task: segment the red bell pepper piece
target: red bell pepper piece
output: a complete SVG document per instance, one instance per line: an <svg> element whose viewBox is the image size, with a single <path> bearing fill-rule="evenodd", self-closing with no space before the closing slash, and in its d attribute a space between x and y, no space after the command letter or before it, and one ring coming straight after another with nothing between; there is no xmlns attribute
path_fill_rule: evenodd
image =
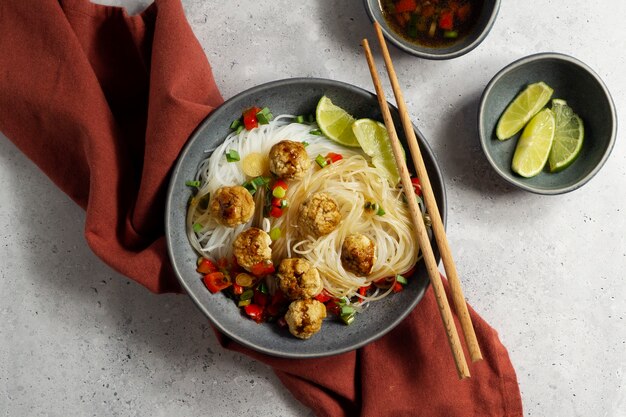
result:
<svg viewBox="0 0 626 417"><path fill-rule="evenodd" d="M332 299L326 303L326 308L328 312L335 315L339 315L341 311L341 306L338 304L336 299Z"/></svg>
<svg viewBox="0 0 626 417"><path fill-rule="evenodd" d="M332 299L333 298L331 294L325 289L323 289L318 295L314 297L317 301L324 303L325 303Z"/></svg>
<svg viewBox="0 0 626 417"><path fill-rule="evenodd" d="M281 217L283 215L283 211L281 208L274 206L272 206L269 211L269 215L272 217L277 218Z"/></svg>
<svg viewBox="0 0 626 417"><path fill-rule="evenodd" d="M241 295L243 293L244 289L242 286L235 283L233 283L233 290L232 288L233 294L237 295Z"/></svg>
<svg viewBox="0 0 626 417"><path fill-rule="evenodd" d="M263 307L260 306L256 304L249 304L244 307L244 310L247 315L253 320L258 323L260 323L263 319Z"/></svg>
<svg viewBox="0 0 626 417"><path fill-rule="evenodd" d="M442 11L439 17L439 27L444 30L452 30L453 28L453 13L449 10L445 10L443 11Z"/></svg>
<svg viewBox="0 0 626 417"><path fill-rule="evenodd" d="M243 112L243 120L244 126L246 130L250 130L254 128L258 127L258 120L256 114L262 110L258 107L251 107Z"/></svg>
<svg viewBox="0 0 626 417"><path fill-rule="evenodd" d="M411 182L414 189L416 195L421 196L422 194L422 187L419 178L415 177L413 177L412 179L411 177Z"/></svg>
<svg viewBox="0 0 626 417"><path fill-rule="evenodd" d="M393 286L392 290L394 293L398 293L402 291L403 291L404 288L402 284L398 282L395 282Z"/></svg>
<svg viewBox="0 0 626 417"><path fill-rule="evenodd" d="M252 274L258 277L264 276L272 273L275 271L275 267L271 261L262 261L252 266L251 270Z"/></svg>
<svg viewBox="0 0 626 417"><path fill-rule="evenodd" d="M203 281L205 285L211 293L216 293L230 286L231 284L230 282L222 272L216 271L217 272L212 272L204 276Z"/></svg>
<svg viewBox="0 0 626 417"><path fill-rule="evenodd" d="M253 297L253 303L258 305L262 307L266 306L268 302L268 296L264 293L258 290L255 290Z"/></svg>
<svg viewBox="0 0 626 417"><path fill-rule="evenodd" d="M343 159L343 155L332 152L329 152L326 157L326 162L329 163L334 163L338 161Z"/></svg>
<svg viewBox="0 0 626 417"><path fill-rule="evenodd" d="M203 257L198 266L196 271L204 275L213 272L217 271L218 269L214 263L210 260Z"/></svg>
<svg viewBox="0 0 626 417"><path fill-rule="evenodd" d="M395 12L398 13L411 12L415 10L417 6L416 1L414 0L400 0L395 3Z"/></svg>

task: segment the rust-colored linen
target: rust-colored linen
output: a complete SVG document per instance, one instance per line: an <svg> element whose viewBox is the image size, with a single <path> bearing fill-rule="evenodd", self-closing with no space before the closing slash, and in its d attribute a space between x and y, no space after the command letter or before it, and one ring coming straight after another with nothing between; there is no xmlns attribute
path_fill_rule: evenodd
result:
<svg viewBox="0 0 626 417"><path fill-rule="evenodd" d="M158 0L139 16L128 16L123 9L94 5L85 0L1 0L0 11L0 130L48 175L50 179L86 211L85 236L90 247L108 265L156 293L181 291L167 257L163 227L165 191L172 166L189 135L204 117L223 102L205 55L187 23L179 0ZM471 311L485 360L470 367L473 378L459 382L431 289L420 304L398 327L382 338L357 351L320 359L292 360L270 357L247 349L218 334L223 346L245 353L273 367L288 389L319 416L422 416L447 417L493 416L522 417L520 394L512 364L495 331L475 313Z"/></svg>

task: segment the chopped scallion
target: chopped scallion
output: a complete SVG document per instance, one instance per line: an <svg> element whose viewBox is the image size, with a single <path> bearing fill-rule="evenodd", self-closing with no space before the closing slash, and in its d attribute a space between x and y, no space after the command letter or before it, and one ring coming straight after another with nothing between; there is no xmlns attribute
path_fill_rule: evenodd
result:
<svg viewBox="0 0 626 417"><path fill-rule="evenodd" d="M396 275L396 281L404 285L408 284L408 282L406 278L404 276L400 275Z"/></svg>
<svg viewBox="0 0 626 417"><path fill-rule="evenodd" d="M447 30L443 32L443 37L449 39L454 39L458 37L458 32L453 30Z"/></svg>
<svg viewBox="0 0 626 417"><path fill-rule="evenodd" d="M316 163L322 168L324 168L327 164L326 158L321 155L318 155L315 160Z"/></svg>
<svg viewBox="0 0 626 417"><path fill-rule="evenodd" d="M320 136L323 135L322 131L319 129L314 129L309 132L309 134L314 135Z"/></svg>
<svg viewBox="0 0 626 417"><path fill-rule="evenodd" d="M315 122L315 115L313 114L308 114L307 116L307 120L310 124L311 123Z"/></svg>
<svg viewBox="0 0 626 417"><path fill-rule="evenodd" d="M253 298L254 294L254 290L252 289L246 289L240 296L240 300L249 300Z"/></svg>
<svg viewBox="0 0 626 417"><path fill-rule="evenodd" d="M194 187L200 187L201 183L200 181L194 180L189 180L191 181L186 181L185 185L187 186Z"/></svg>
<svg viewBox="0 0 626 417"><path fill-rule="evenodd" d="M266 178L262 176L260 176L253 178L251 181L252 184L254 184L255 188L261 187L269 183L269 180Z"/></svg>
<svg viewBox="0 0 626 417"><path fill-rule="evenodd" d="M352 313L346 314L342 314L341 313L340 318L346 325L350 325L354 320L356 316L356 315L353 311Z"/></svg>
<svg viewBox="0 0 626 417"><path fill-rule="evenodd" d="M300 115L296 116L294 120L295 120L296 123L304 123L304 117L303 115Z"/></svg>
<svg viewBox="0 0 626 417"><path fill-rule="evenodd" d="M309 145L309 143L307 141L303 141L302 143L304 147L310 146Z"/></svg>
<svg viewBox="0 0 626 417"><path fill-rule="evenodd" d="M354 307L347 305L345 305L341 307L341 313L342 315L346 314L350 314L355 312Z"/></svg>
<svg viewBox="0 0 626 417"><path fill-rule="evenodd" d="M266 283L265 282L261 282L258 287L259 291L264 294L268 294L269 291Z"/></svg>
<svg viewBox="0 0 626 417"><path fill-rule="evenodd" d="M385 212L382 207L379 207L377 211L376 210L376 215L381 216L385 215Z"/></svg>
<svg viewBox="0 0 626 417"><path fill-rule="evenodd" d="M239 125L236 129L236 133L239 134L243 129L244 131L244 125Z"/></svg>
<svg viewBox="0 0 626 417"><path fill-rule="evenodd" d="M233 162L240 161L240 156L238 152L236 150L232 149L225 154L227 162Z"/></svg>
<svg viewBox="0 0 626 417"><path fill-rule="evenodd" d="M245 300L241 300L238 302L238 306L241 307L243 307L251 304L252 300L251 299L247 299Z"/></svg>
<svg viewBox="0 0 626 417"><path fill-rule="evenodd" d="M231 123L230 128L230 129L234 130L239 128L238 127L242 125L240 119L236 119Z"/></svg>
<svg viewBox="0 0 626 417"><path fill-rule="evenodd" d="M198 233L202 230L203 226L202 225L198 223L194 223L193 226L193 231L197 233Z"/></svg>

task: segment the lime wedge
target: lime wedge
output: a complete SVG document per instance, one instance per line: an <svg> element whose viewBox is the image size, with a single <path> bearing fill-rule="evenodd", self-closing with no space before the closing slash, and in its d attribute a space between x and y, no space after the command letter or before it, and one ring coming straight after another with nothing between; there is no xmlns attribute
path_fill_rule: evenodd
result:
<svg viewBox="0 0 626 417"><path fill-rule="evenodd" d="M500 118L496 130L496 135L499 140L504 140L513 136L521 130L532 117L536 114L547 104L553 93L553 89L543 82L538 82L527 86L509 105Z"/></svg>
<svg viewBox="0 0 626 417"><path fill-rule="evenodd" d="M319 128L328 138L346 146L354 147L358 147L359 143L355 137L351 127L355 119L343 109L337 106L327 97L323 96L318 102L316 110L316 117Z"/></svg>
<svg viewBox="0 0 626 417"><path fill-rule="evenodd" d="M583 123L580 117L574 113L564 100L558 99L552 99L552 110L555 116L555 120L556 124L554 141L548 159L551 172L557 172L563 170L573 163L580 153L583 144L584 134L584 128Z"/></svg>
<svg viewBox="0 0 626 417"><path fill-rule="evenodd" d="M400 179L399 172L395 160L389 137L385 125L377 121L370 119L359 119L353 123L352 128L358 143L366 154L371 157L373 166L377 169L382 177L387 179L393 186L397 185Z"/></svg>
<svg viewBox="0 0 626 417"><path fill-rule="evenodd" d="M555 132L555 118L553 113L550 109L546 108L535 115L525 127L519 140L517 143L512 162L512 170L521 176L529 178L534 176L541 172L547 161L553 141Z"/></svg>

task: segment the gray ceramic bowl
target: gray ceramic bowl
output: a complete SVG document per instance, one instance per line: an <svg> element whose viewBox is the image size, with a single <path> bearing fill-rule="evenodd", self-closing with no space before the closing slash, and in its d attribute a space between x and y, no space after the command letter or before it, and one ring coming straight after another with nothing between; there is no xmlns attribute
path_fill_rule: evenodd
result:
<svg viewBox="0 0 626 417"><path fill-rule="evenodd" d="M383 15L380 3L381 0L364 0L364 6L372 22L377 21L380 25L385 37L392 43L399 48L410 54L423 58L437 60L441 60L455 58L463 55L469 52L475 48L484 40L491 29L494 23L500 7L500 0L482 0L483 5L478 19L471 32L467 36L460 38L457 42L450 46L444 47L430 47L417 44L400 35L392 29Z"/></svg>
<svg viewBox="0 0 626 417"><path fill-rule="evenodd" d="M484 91L480 102L478 120L479 132L482 149L493 168L507 181L525 190L541 194L560 194L577 189L590 180L601 168L607 159L616 141L617 118L613 101L608 90L598 75L590 68L579 60L566 55L554 53L541 53L523 58L510 64L495 75ZM505 141L498 140L495 136L495 128L500 117L507 106L525 86L538 81L544 81L554 89L553 98L563 98L582 119L585 127L585 136L581 153L571 166L558 173L542 172L533 178L524 178L513 173L511 169L511 162L519 134Z"/></svg>
<svg viewBox="0 0 626 417"><path fill-rule="evenodd" d="M169 255L175 271L183 287L200 309L221 332L242 344L258 351L276 356L298 358L316 357L335 354L355 349L377 339L397 325L420 301L430 281L423 264L418 265L415 276L411 278L404 291L371 304L349 327L334 320L326 320L321 331L309 340L299 340L289 334L288 330L275 324L258 324L242 316L239 308L223 294L210 294L204 286L199 275L195 270L196 255L188 241L185 231L186 204L190 196L190 188L185 186L185 181L193 177L200 161L221 143L229 132L229 124L241 115L242 110L253 105L268 106L274 114L313 114L320 96L326 95L357 118L368 117L382 121L377 99L372 93L348 84L330 80L303 78L295 78L273 82L250 89L228 100L200 124L181 153L173 172L168 190L166 210L166 236ZM416 129L417 135L442 217L445 222L446 204L443 180L432 152L420 132ZM401 126L397 110L393 108L392 113L397 125Z"/></svg>

